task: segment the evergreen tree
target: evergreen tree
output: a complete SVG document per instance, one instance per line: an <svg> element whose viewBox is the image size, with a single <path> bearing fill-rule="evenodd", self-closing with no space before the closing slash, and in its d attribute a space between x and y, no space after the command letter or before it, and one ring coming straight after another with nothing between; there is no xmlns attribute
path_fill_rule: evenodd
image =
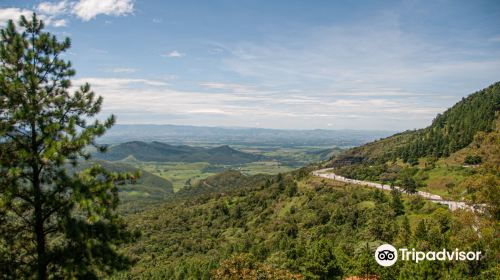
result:
<svg viewBox="0 0 500 280"><path fill-rule="evenodd" d="M403 217L402 223L400 229L402 230L400 231L401 235L400 234L403 244L401 245L405 246L409 246L410 241L411 237L412 234L409 220L407 216L405 214Z"/></svg>
<svg viewBox="0 0 500 280"><path fill-rule="evenodd" d="M482 163L482 159L481 156L477 155L467 155L465 159L464 160L464 164L475 165Z"/></svg>
<svg viewBox="0 0 500 280"><path fill-rule="evenodd" d="M294 181L292 181L287 185L286 190L288 196L291 197L295 196L298 190L298 187L296 182Z"/></svg>
<svg viewBox="0 0 500 280"><path fill-rule="evenodd" d="M500 81L494 84L465 98L443 113L437 115L433 122L429 127L416 131L412 133L408 142L404 145L398 148L397 155L413 166L418 164L418 158L430 155L436 157L446 157L471 143L474 137L479 131L489 132L494 131L496 115L500 108ZM479 162L467 164L479 164ZM479 159L470 158L474 161Z"/></svg>
<svg viewBox="0 0 500 280"><path fill-rule="evenodd" d="M407 193L412 194L417 192L417 184L414 178L409 175L404 174L402 179L401 182L402 187Z"/></svg>
<svg viewBox="0 0 500 280"><path fill-rule="evenodd" d="M89 155L85 148L91 144L102 150L94 141L115 123L113 115L103 122L90 120L101 110L102 98L94 95L88 84L82 86L74 93L69 92L71 85L70 79L75 73L70 62L62 60L62 55L71 45L70 40L58 41L55 36L43 31L44 25L34 13L30 21L22 16L19 22L21 32L11 20L0 33L0 211L0 274L8 279L33 278L41 279L54 278L74 278L93 279L127 267L131 261L116 251L116 246L131 239L134 235L126 230L125 224L115 213L118 201L117 183L132 179L131 175L110 173L98 165L81 172L68 172L69 165L77 166L80 159L88 159Z"/></svg>
<svg viewBox="0 0 500 280"><path fill-rule="evenodd" d="M398 216L404 214L404 205L401 196L401 192L395 188L391 190L392 201L391 202L391 206L393 209L397 217Z"/></svg>
<svg viewBox="0 0 500 280"><path fill-rule="evenodd" d="M361 276L365 279L372 279L373 275L377 275L380 267L376 262L374 256L374 251L367 242L363 247L360 254L355 258L356 273Z"/></svg>
<svg viewBox="0 0 500 280"><path fill-rule="evenodd" d="M343 273L341 268L337 261L334 251L334 247L332 242L326 239L321 239L321 240L312 244L311 248L307 250L306 256L306 260L303 265L302 269L304 276L308 279L341 279Z"/></svg>
<svg viewBox="0 0 500 280"><path fill-rule="evenodd" d="M427 224L425 220L426 219L423 219L419 221L415 230L414 235L417 240L427 240L428 236L428 231Z"/></svg>

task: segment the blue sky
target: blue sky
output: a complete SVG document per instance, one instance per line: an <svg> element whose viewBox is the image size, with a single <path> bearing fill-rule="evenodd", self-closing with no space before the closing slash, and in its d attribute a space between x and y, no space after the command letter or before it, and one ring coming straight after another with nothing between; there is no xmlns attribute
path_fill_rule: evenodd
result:
<svg viewBox="0 0 500 280"><path fill-rule="evenodd" d="M114 113L118 118L118 123L140 123L306 129L364 129L403 130L423 127L429 124L435 115L469 94L500 80L500 1L263 1L230 0L218 1L65 0L61 1L0 1L0 26L6 19L36 11L45 20L50 31L61 37L70 36L74 45L66 55L77 71L74 86L87 81L105 99L103 115Z"/></svg>

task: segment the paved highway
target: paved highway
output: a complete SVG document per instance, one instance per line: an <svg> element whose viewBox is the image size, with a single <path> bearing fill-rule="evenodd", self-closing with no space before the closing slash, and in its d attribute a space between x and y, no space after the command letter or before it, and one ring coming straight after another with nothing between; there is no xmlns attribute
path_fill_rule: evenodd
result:
<svg viewBox="0 0 500 280"><path fill-rule="evenodd" d="M348 183L353 184L367 186L376 188L384 190L391 190L391 187L388 185L366 181L351 179L338 175L332 172L333 168L326 168L318 170L312 172L313 175L320 177ZM468 205L464 202L460 202L447 200L443 199L441 196L422 191L418 191L416 194L432 202L447 205L450 210L454 211L458 209L463 209L475 211L474 207ZM404 192L402 188L394 185L394 188ZM481 207L485 205L480 205Z"/></svg>

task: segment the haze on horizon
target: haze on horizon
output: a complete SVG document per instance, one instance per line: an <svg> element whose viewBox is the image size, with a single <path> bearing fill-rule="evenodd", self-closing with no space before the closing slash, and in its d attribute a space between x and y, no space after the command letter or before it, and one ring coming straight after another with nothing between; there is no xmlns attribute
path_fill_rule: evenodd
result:
<svg viewBox="0 0 500 280"><path fill-rule="evenodd" d="M229 127L252 127L294 129L344 129L403 130L424 127L438 114L464 97L499 80L500 66L500 1L353 1L349 2L319 1L185 1L97 0L9 1L0 2L0 24L35 11L44 19L49 29L61 39L66 36L72 38L73 46L67 56L78 72L73 84L90 83L96 93L104 97L103 115L117 114L119 124L166 124Z"/></svg>

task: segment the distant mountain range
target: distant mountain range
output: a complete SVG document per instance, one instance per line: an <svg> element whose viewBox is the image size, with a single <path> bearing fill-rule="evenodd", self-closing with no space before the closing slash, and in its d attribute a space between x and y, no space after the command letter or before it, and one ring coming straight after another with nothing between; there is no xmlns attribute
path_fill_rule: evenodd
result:
<svg viewBox="0 0 500 280"><path fill-rule="evenodd" d="M110 146L106 153L96 153L94 157L110 161L129 160L136 160L150 162L185 162L189 163L196 162L207 162L213 164L225 164L230 165L237 164L241 164L258 161L264 159L264 156L247 153L236 150L226 145L213 148L196 147L184 145L174 145L158 142L151 142L133 141Z"/></svg>
<svg viewBox="0 0 500 280"><path fill-rule="evenodd" d="M390 131L337 130L287 130L252 128L235 128L213 127L181 126L173 125L116 125L98 140L102 143L121 143L133 141L142 141L147 142L154 141L158 141L171 144L186 144L190 145L203 144L250 145L292 147L303 146L325 146L330 147L335 146L344 148L361 145L371 141L386 137L394 133Z"/></svg>

